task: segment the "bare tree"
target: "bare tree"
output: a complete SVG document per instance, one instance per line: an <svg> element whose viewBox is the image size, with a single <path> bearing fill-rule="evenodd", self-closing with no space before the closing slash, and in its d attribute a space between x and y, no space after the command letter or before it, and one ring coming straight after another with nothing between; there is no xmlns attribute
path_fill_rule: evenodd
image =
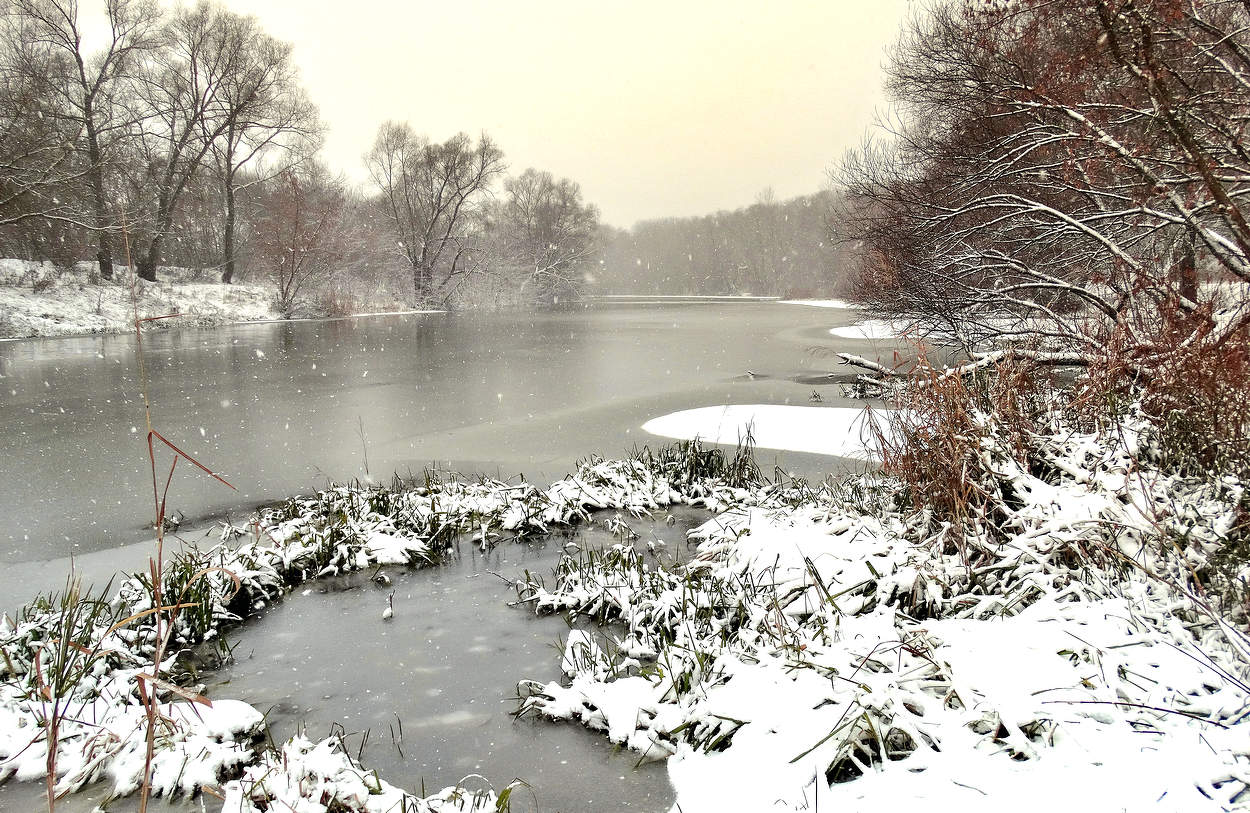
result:
<svg viewBox="0 0 1250 813"><path fill-rule="evenodd" d="M252 253L257 266L273 282L278 309L288 319L308 289L328 280L343 259L348 243L345 194L342 180L330 177L324 168L313 162L286 169L266 184L257 202L260 213L253 224Z"/></svg>
<svg viewBox="0 0 1250 813"><path fill-rule="evenodd" d="M131 180L131 191L143 210L137 265L140 278L154 281L163 241L169 233L180 197L204 165L207 154L232 126L237 128L258 97L258 89L272 83L267 67L259 64L252 40L258 33L253 22L205 0L195 6L176 9L163 29L164 45L140 77L138 97L148 112L139 142L138 170Z"/></svg>
<svg viewBox="0 0 1250 813"><path fill-rule="evenodd" d="M291 45L279 41L261 31L254 17L228 17L225 24L235 29L234 34L241 42L237 66L222 76L217 109L210 116L225 122L220 135L210 143L220 179L224 205L222 281L227 284L233 280L236 267L235 245L238 191L246 185L285 173L288 169L305 160L319 149L322 129L316 108L299 84L298 74L291 57ZM271 165L247 175L240 173L245 168L259 166L267 162Z"/></svg>
<svg viewBox="0 0 1250 813"><path fill-rule="evenodd" d="M87 226L77 197L85 174L74 149L81 130L60 116L46 89L44 77L55 73L58 68L52 55L20 35L21 21L14 15L5 16L5 36L0 42L0 227L4 227L6 244L22 243L32 257L45 258L54 245L61 246L66 230Z"/></svg>
<svg viewBox="0 0 1250 813"><path fill-rule="evenodd" d="M375 144L366 158L367 169L384 200L398 248L411 269L414 297L418 303L445 299L450 293L449 284L472 271L477 246L469 226L490 185L504 170L503 153L485 133L476 144L465 134L458 134L442 144L431 143L425 137L416 135L407 123L387 122L380 128Z"/></svg>
<svg viewBox="0 0 1250 813"><path fill-rule="evenodd" d="M524 275L520 291L524 297L527 287L532 288L531 297L548 304L557 304L562 296L566 301L579 295L588 261L594 258L599 224L597 207L583 203L579 185L568 179L556 179L550 173L529 168L518 176L507 179L504 184L506 196L499 213L507 259L518 266Z"/></svg>
<svg viewBox="0 0 1250 813"><path fill-rule="evenodd" d="M128 91L128 83L143 61L159 44L160 9L153 0L105 0L104 9L108 30L107 44L93 53L85 52L78 0L14 0L9 12L16 17L15 34L25 43L20 68L49 96L49 113L65 121L67 130L76 133L74 143L90 200L90 224L98 241L97 259L102 278L109 279L113 276L112 234L117 222L111 211L106 174L116 144L128 135L135 123L126 106L119 103L118 96Z"/></svg>
<svg viewBox="0 0 1250 813"><path fill-rule="evenodd" d="M885 314L908 316L932 330L953 334L973 350L991 341L1030 344L1010 351L1053 363L1084 363L1113 347L1122 348L1132 371L1145 376L1177 354L1217 345L1250 324L1246 306L1212 316L1212 305L1199 301L1198 269L1250 281L1243 205L1250 167L1239 124L1250 115L1250 92L1242 43L1250 15L1243 3L1203 0L1180 4L1161 0L1121 3L1044 0L985 4L965 1L937 4L913 19L887 71L898 115L886 138L849 156L840 177L858 203L856 236L868 247L864 297Z"/></svg>

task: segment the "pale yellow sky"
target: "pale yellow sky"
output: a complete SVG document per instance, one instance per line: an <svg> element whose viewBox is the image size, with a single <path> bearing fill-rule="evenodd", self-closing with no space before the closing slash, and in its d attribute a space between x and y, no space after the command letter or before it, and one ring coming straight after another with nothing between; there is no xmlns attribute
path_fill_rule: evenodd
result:
<svg viewBox="0 0 1250 813"><path fill-rule="evenodd" d="M607 2L546 0L540 2L344 0L224 0L232 10L256 15L269 33L293 43L306 86L331 128L325 154L331 166L362 178L361 160L382 121L399 118L439 141L458 131L488 131L505 151L512 172L533 166L579 181L586 199L600 206L605 221L620 226L655 217L700 214L748 205L770 185L779 198L814 192L825 186L827 169L864 134L881 102L880 73L884 46L893 42L908 0L817 0L744 3L728 0Z"/></svg>

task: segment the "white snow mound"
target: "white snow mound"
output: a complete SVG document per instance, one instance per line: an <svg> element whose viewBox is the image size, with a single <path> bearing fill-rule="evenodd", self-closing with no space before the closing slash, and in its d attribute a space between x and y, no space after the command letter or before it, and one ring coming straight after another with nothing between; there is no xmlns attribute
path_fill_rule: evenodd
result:
<svg viewBox="0 0 1250 813"><path fill-rule="evenodd" d="M852 325L833 328L829 330L830 334L837 337L861 340L875 340L900 338L904 332L905 324L880 320L865 320Z"/></svg>
<svg viewBox="0 0 1250 813"><path fill-rule="evenodd" d="M678 411L648 421L641 428L648 433L669 438L735 444L751 433L757 447L838 456L866 460L878 457L876 443L864 409L856 408L792 406L788 405L722 405Z"/></svg>

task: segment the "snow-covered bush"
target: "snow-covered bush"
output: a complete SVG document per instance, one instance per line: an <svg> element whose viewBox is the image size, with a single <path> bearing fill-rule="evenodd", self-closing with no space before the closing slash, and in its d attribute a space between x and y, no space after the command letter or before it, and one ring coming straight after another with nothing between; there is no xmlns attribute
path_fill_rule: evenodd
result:
<svg viewBox="0 0 1250 813"><path fill-rule="evenodd" d="M650 758L668 758L681 809L808 809L823 797L831 806L901 808L923 800L946 809L997 809L1005 792L1031 801L1026 807L1224 809L1246 805L1250 768L1250 651L1243 605L1218 600L1247 571L1220 565L1244 536L1246 488L1232 475L1197 478L1159 465L1150 448L1153 424L1138 406L1089 432L1076 425L1063 390L1043 387L1016 368L967 381L934 373L908 399L921 413L907 417L884 474L811 488L755 488L691 535L694 557L674 566L623 543L606 551L568 553L550 583L532 574L517 585L519 598L537 611L589 616L607 628L570 634L563 659L565 681L521 682L521 713L575 720Z"/></svg>

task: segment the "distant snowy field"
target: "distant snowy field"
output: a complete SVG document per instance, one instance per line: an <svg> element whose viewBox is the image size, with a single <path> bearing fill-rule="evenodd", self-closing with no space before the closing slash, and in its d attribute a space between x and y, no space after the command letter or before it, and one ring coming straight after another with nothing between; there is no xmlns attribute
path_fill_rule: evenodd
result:
<svg viewBox="0 0 1250 813"><path fill-rule="evenodd" d="M780 405L722 405L679 411L650 420L641 427L651 434L674 439L736 444L750 433L756 447L822 454L865 460L875 457L877 448L865 410L857 408L815 407Z"/></svg>
<svg viewBox="0 0 1250 813"><path fill-rule="evenodd" d="M94 264L82 263L73 270L58 271L49 264L0 258L0 338L13 338L126 332L133 329L133 315L127 271L122 267L112 282L92 283L88 269ZM243 284L223 285L212 280L211 276L186 269L160 268L158 283L138 282L139 315L143 317L180 313L185 315L178 324L212 325L277 318L272 291L265 286Z"/></svg>

